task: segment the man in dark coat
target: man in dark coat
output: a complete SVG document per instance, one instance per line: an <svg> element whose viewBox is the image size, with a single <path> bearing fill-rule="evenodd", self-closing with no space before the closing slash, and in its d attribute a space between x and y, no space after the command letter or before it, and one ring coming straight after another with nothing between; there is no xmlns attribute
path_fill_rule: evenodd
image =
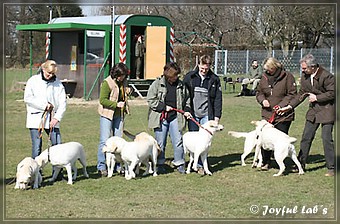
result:
<svg viewBox="0 0 340 224"><path fill-rule="evenodd" d="M306 121L300 145L300 151L298 157L304 169L313 139L318 128L321 123L322 129L322 139L326 163L328 170L325 176L334 176L335 160L335 155L333 137L333 129L335 118L335 80L333 75L317 64L313 54L308 54L301 59L300 63L302 71L301 82L301 87L296 97L292 99L288 106L280 109L278 113L283 113L296 107L308 97L309 99L309 108L306 114Z"/></svg>
<svg viewBox="0 0 340 224"><path fill-rule="evenodd" d="M197 122L202 125L209 120L214 120L219 122L222 114L222 96L221 85L219 77L211 71L210 66L211 68L212 61L211 57L207 55L202 55L199 60L199 63L196 69L186 74L183 81L185 86L189 90L189 94L186 98L190 98L190 102L191 110L189 111ZM198 125L190 119L188 122L188 127L189 131L198 131L199 129ZM201 160L199 158L198 169L198 173L202 175L204 173Z"/></svg>

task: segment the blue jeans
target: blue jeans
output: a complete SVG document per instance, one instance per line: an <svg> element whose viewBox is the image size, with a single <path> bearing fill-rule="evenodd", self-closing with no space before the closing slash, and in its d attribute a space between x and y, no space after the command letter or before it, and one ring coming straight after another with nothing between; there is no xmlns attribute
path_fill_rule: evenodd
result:
<svg viewBox="0 0 340 224"><path fill-rule="evenodd" d="M164 164L165 160L165 151L167 140L167 136L169 132L171 140L174 150L174 159L172 162L175 166L179 166L185 163L184 156L183 142L182 137L182 133L178 126L178 121L176 117L175 119L169 122L165 120L161 123L161 127L159 128L154 128L155 138L161 149L161 153L158 157L157 164L160 165Z"/></svg>
<svg viewBox="0 0 340 224"><path fill-rule="evenodd" d="M35 128L31 128L29 129L32 143L32 157L33 159L41 153L42 143L42 138L39 137L41 133L41 131L37 131L39 130ZM51 135L50 133L50 129L44 129L48 136L50 134L51 143L53 145L60 144L62 143L61 138L61 136L59 128L53 128L51 132Z"/></svg>
<svg viewBox="0 0 340 224"><path fill-rule="evenodd" d="M102 116L100 116L100 137L97 155L97 168L99 171L103 170L107 170L106 165L106 160L105 155L102 151L103 146L104 146L107 139L111 137L111 132L112 130L114 136L122 137L123 133L123 118L121 117L115 117L111 120Z"/></svg>
<svg viewBox="0 0 340 224"><path fill-rule="evenodd" d="M189 119L188 122L188 130L191 131L198 131L199 129L198 125L196 123ZM208 120L208 116L205 116L201 118L194 117L197 122L202 125L202 124L206 123L209 119ZM199 168L203 167L203 164L200 157L199 158L197 167Z"/></svg>

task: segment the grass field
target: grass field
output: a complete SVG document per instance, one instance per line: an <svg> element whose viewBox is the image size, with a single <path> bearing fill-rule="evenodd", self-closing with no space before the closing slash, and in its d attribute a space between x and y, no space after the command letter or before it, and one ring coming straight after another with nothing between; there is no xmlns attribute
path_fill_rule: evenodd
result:
<svg viewBox="0 0 340 224"><path fill-rule="evenodd" d="M52 184L48 183L52 168L48 164L44 170L43 186L39 189L22 191L14 189L14 183L5 185L4 198L4 220L87 220L129 220L133 221L150 220L213 220L217 221L250 220L285 220L290 222L298 220L322 221L335 219L336 203L335 178L324 177L326 171L320 129L313 143L305 175L300 176L296 173L286 172L282 177L272 177L279 170L275 168L265 172L251 168L253 153L246 159L247 167L240 166L240 156L243 150L243 139L237 139L227 135L228 130L241 131L249 131L254 128L249 121L260 119L260 108L253 97L234 97L236 93L229 94L224 91L223 98L223 115L221 121L225 129L214 136L208 159L213 176L201 176L195 173L180 175L170 165L173 153L171 142L167 144L166 154L169 173L155 177L149 176L127 181L121 176L115 175L111 178L99 178L96 169L97 149L99 138L99 117L96 103L79 104L69 103L64 118L61 123L62 142L77 141L84 145L87 156L89 179L83 178L80 163L75 163L79 169L77 181L71 186L62 181ZM24 157L31 155L31 143L29 133L25 127L26 113L22 88L15 85L19 81L26 81L28 72L24 70L9 70L6 75L5 158L4 156L6 184L15 178L16 166ZM125 129L133 133L144 131L154 134L147 127L147 106L131 103L131 115L126 117ZM296 119L291 126L290 135L297 138L296 149L298 150L305 119L304 118L308 105L305 103L296 110ZM289 159L285 159L288 172L293 162ZM44 134L43 146L47 147L47 138Z"/></svg>

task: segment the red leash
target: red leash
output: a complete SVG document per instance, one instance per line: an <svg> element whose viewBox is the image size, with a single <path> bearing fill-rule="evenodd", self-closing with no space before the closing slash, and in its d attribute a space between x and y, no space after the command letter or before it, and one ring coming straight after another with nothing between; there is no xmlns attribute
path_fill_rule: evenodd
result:
<svg viewBox="0 0 340 224"><path fill-rule="evenodd" d="M191 120L199 127L205 130L211 135L213 135L212 132L211 132L207 129L205 128L198 122L192 117L189 119ZM180 113L184 115L185 112L182 110L176 108L172 108L172 110L173 110Z"/></svg>

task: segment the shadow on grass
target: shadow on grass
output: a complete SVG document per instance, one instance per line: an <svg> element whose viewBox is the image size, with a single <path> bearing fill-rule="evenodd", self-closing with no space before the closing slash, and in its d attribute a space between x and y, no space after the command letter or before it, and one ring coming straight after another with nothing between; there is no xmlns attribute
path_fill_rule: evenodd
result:
<svg viewBox="0 0 340 224"><path fill-rule="evenodd" d="M209 166L211 167L211 171L213 172L220 171L226 168L238 166L242 165L241 164L241 154L237 153L233 153L235 154L229 154L217 157L215 156L208 156ZM239 163L234 163L237 161ZM249 156L251 156L250 154Z"/></svg>

